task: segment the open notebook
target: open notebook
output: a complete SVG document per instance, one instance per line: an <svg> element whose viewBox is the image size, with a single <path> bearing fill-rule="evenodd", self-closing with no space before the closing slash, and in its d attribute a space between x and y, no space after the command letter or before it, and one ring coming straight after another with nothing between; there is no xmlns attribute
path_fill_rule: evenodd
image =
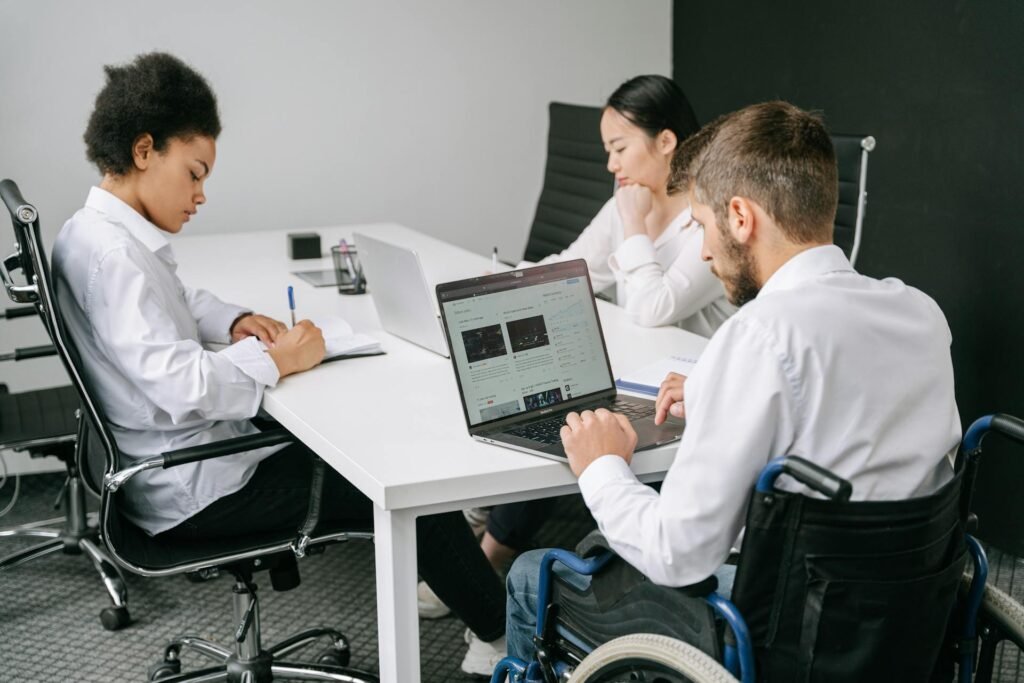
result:
<svg viewBox="0 0 1024 683"><path fill-rule="evenodd" d="M326 351L323 363L355 356L372 355L379 355L385 353L378 340L369 335L355 333L350 324L342 318L337 316L321 316L310 320L323 331Z"/></svg>

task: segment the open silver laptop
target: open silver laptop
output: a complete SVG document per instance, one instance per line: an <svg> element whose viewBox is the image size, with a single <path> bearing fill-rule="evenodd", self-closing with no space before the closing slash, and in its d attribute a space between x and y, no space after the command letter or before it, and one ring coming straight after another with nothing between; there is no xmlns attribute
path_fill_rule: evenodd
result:
<svg viewBox="0 0 1024 683"><path fill-rule="evenodd" d="M685 422L672 417L660 426L654 424L655 404L652 400L617 394L586 265L581 259L437 285L436 291L469 432L476 439L562 461L566 458L559 433L568 412L602 407L627 415L638 433L637 451L680 439Z"/></svg>
<svg viewBox="0 0 1024 683"><path fill-rule="evenodd" d="M448 349L436 311L436 304L426 278L417 252L409 248L382 241L361 232L353 235L368 287L383 327L388 332L443 356L448 357Z"/></svg>

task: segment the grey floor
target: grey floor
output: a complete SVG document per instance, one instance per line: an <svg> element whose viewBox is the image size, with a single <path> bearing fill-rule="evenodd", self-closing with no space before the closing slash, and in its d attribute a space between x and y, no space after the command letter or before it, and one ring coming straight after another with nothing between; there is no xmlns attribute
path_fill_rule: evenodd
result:
<svg viewBox="0 0 1024 683"><path fill-rule="evenodd" d="M126 576L132 625L118 632L104 631L99 622L99 611L110 604L89 559L57 553L0 573L0 681L145 681L147 667L158 660L168 639L185 633L203 636L229 647L234 622L231 617L231 576L224 576L198 585L181 576L158 578ZM283 594L272 591L267 576L258 574L263 642L269 644L300 630L320 625L338 628L352 641L352 666L376 672L378 657L373 545L367 541L352 541L299 561L302 585ZM420 622L421 664L424 683L473 680L460 672L459 665L466 648L463 638L464 624L451 617ZM64 475L39 474L22 477L20 497L12 511L0 520L0 528L59 515L51 507L60 490ZM543 529L538 540L546 545L572 546L593 524L578 497L561 499L553 521ZM183 656L183 671L207 665L200 656ZM21 541L0 539L0 556L27 544ZM0 509L10 500L13 480L0 491ZM295 658L314 655L315 647Z"/></svg>
<svg viewBox="0 0 1024 683"><path fill-rule="evenodd" d="M147 667L158 659L168 638L186 633L203 636L227 645L232 627L229 577L225 576L197 585L181 577L153 579L126 576L133 624L120 632L103 631L97 615L109 602L89 561L81 556L57 554L0 573L0 681L145 681ZM352 541L301 561L302 586L286 593L273 592L266 577L260 577L263 641L268 644L303 628L322 624L341 629L352 641L352 666L377 671L376 614L373 547L368 541ZM420 622L422 675L425 683L469 680L457 668L465 649L462 622L450 618ZM51 506L61 487L63 476L47 474L22 477L20 498L13 510L0 521L0 528L54 516ZM593 524L578 497L562 498L553 521L541 531L540 544L570 546ZM1024 603L1024 561L989 549L992 581ZM1024 666L1017 651L1000 652L997 681L1024 681ZM0 539L0 556L20 546L10 539ZM204 664L198 656L185 656L184 670ZM10 499L12 480L0 492L0 508Z"/></svg>

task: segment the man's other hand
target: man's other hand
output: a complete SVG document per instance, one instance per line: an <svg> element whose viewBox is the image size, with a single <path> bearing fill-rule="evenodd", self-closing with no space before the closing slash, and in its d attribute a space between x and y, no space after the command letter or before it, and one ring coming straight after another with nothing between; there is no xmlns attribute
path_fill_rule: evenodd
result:
<svg viewBox="0 0 1024 683"><path fill-rule="evenodd" d="M669 415L681 418L685 418L684 387L687 377L676 373L669 373L660 386L656 402L655 424L659 425L665 422Z"/></svg>

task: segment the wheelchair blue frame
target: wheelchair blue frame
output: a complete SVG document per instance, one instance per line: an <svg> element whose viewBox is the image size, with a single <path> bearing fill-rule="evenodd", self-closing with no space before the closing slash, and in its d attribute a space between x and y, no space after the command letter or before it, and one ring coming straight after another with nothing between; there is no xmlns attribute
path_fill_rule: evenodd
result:
<svg viewBox="0 0 1024 683"><path fill-rule="evenodd" d="M799 457L784 456L771 460L760 474L755 487L759 493L771 493L779 475L788 474L832 499L848 500L852 492L849 482ZM967 535L967 547L975 568L967 596L963 629L961 634L958 676L958 683L970 683L973 676L976 634L976 621L988 575L988 561L983 549L976 539ZM723 651L723 666L742 683L756 683L754 650L747 626L735 605L717 593L711 593L705 599L733 632L736 646L726 644ZM601 570L615 556L611 551L586 559L564 549L552 549L545 554L541 562L535 637L540 640L545 633L554 563L559 562L579 574L590 576ZM514 683L537 680L538 662L528 663L514 657L506 657L499 662L491 677L491 683L502 683L508 675ZM979 452L982 439L993 427L993 414L977 419L964 435L962 449L968 466ZM556 676L560 676L569 665L563 661L552 664Z"/></svg>

